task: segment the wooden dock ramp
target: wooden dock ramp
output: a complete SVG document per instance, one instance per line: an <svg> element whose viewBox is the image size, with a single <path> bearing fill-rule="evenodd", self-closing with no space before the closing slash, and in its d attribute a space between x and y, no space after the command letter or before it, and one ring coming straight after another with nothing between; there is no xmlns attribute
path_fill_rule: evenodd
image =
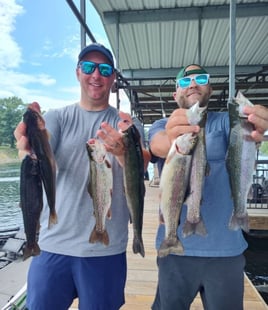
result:
<svg viewBox="0 0 268 310"><path fill-rule="evenodd" d="M157 283L156 251L154 246L156 231L158 223L159 188L156 186L150 186L150 182L146 180L146 194L143 231L143 237L145 248L145 258L143 258L138 254L132 254L132 225L129 226L129 240L127 256L128 256L128 271L127 282L125 291L126 299L126 304L119 310L150 310L153 301ZM244 310L267 310L268 307L254 286L245 275L245 285ZM197 296L189 310L203 310L201 300L199 296ZM77 299L71 308L77 309Z"/></svg>

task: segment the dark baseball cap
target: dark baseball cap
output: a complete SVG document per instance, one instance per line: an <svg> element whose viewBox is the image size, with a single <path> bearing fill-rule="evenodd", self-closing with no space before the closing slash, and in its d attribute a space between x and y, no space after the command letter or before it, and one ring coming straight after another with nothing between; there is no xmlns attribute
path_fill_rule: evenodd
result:
<svg viewBox="0 0 268 310"><path fill-rule="evenodd" d="M182 68L179 72L176 77L176 81L181 78L192 74L207 74L208 72L201 66L197 64L192 64L188 65ZM191 66L195 66L200 67L195 69L190 70L186 70Z"/></svg>
<svg viewBox="0 0 268 310"><path fill-rule="evenodd" d="M111 51L101 44L99 43L93 43L83 48L80 53L78 57L78 62L80 62L84 57L87 54L94 51L98 52L104 55L112 66L114 67L114 62L113 57Z"/></svg>

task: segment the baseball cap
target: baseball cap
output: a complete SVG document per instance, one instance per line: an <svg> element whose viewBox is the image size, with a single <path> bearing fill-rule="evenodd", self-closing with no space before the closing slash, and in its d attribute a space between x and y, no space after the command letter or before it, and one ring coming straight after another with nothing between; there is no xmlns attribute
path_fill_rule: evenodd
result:
<svg viewBox="0 0 268 310"><path fill-rule="evenodd" d="M176 77L176 81L181 78L192 74L207 74L208 72L201 66L197 64L192 64L188 65L182 68L179 72ZM186 69L189 67L191 66L197 66L200 67L195 69L189 70Z"/></svg>
<svg viewBox="0 0 268 310"><path fill-rule="evenodd" d="M114 67L114 62L112 54L109 49L106 48L106 47L99 43L93 43L83 48L80 53L78 57L78 62L80 62L84 57L87 54L94 51L102 53L108 60L110 64Z"/></svg>

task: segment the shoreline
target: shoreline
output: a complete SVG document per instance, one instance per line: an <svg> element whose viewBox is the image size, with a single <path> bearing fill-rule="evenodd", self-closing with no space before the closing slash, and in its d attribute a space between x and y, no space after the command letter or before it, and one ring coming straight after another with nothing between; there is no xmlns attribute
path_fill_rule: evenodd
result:
<svg viewBox="0 0 268 310"><path fill-rule="evenodd" d="M20 164L21 161L18 159L4 159L0 158L0 167L1 165L12 164Z"/></svg>
<svg viewBox="0 0 268 310"><path fill-rule="evenodd" d="M18 156L18 150L14 148L4 147L6 146L1 146L0 149L0 165L10 164L17 163L19 164L21 161Z"/></svg>

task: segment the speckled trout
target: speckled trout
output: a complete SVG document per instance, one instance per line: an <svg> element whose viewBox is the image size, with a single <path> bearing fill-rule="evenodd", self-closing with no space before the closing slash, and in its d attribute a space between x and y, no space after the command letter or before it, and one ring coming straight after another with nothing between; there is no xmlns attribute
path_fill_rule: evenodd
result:
<svg viewBox="0 0 268 310"><path fill-rule="evenodd" d="M92 198L95 218L96 218L96 223L94 228L89 238L89 243L94 243L99 242L105 245L109 245L109 236L107 231L105 227L106 218L111 219L111 211L112 191L113 183L112 168L109 159L108 159L106 150L102 142L97 139L90 139L86 145L89 158L90 165L90 169L88 187L88 192Z"/></svg>
<svg viewBox="0 0 268 310"><path fill-rule="evenodd" d="M127 129L123 131L123 141L125 149L124 160L123 174L124 180L124 185L127 203L128 208L130 213L130 221L133 227L133 244L132 248L134 253L139 253L143 257L145 256L144 243L143 245L142 232L143 222L144 202L145 189L144 180L144 161L139 132L135 126L136 125L130 125Z"/></svg>
<svg viewBox="0 0 268 310"><path fill-rule="evenodd" d="M171 253L179 254L183 254L183 248L181 243L177 236L177 231L182 206L185 200L187 191L189 187L189 179L191 171L192 159L192 154L196 145L198 138L196 134L189 133L177 137L173 142L169 151L161 174L160 183L160 207L161 215L165 224L165 238L162 243L158 252L158 257L163 257ZM190 124L197 124L200 122L204 109L199 107L199 103L198 102L188 110L186 115Z"/></svg>
<svg viewBox="0 0 268 310"><path fill-rule="evenodd" d="M245 105L253 105L250 101L239 92L236 98L231 101L228 105L229 116L230 120L230 130L226 164L229 175L231 190L234 206L233 213L229 225L230 229L235 230L240 228L245 231L249 231L249 225L247 209L247 197L252 181L252 177L255 167L256 144L252 139L250 135L254 128L254 126L248 121L247 116L243 114L242 110Z"/></svg>
<svg viewBox="0 0 268 310"><path fill-rule="evenodd" d="M200 208L202 201L202 194L205 176L209 173L209 169L206 156L205 128L207 114L206 107L204 107L201 116L202 117L199 123L200 129L199 133L197 134L198 138L197 142L192 155L192 160L188 195L185 203L187 206L187 214L186 221L183 227L182 233L184 237L194 234L205 235L207 234L206 228L200 213Z"/></svg>

